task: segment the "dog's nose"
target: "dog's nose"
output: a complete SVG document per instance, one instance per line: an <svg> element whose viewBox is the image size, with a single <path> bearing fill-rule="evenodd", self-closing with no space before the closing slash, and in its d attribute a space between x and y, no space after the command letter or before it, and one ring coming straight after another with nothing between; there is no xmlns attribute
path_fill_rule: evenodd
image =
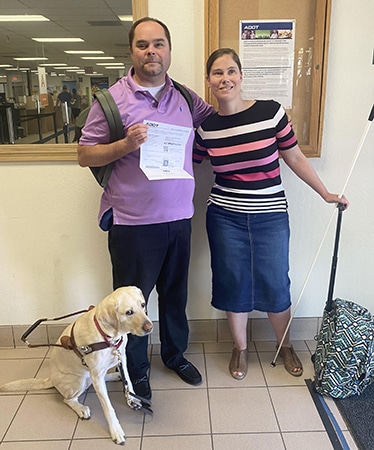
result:
<svg viewBox="0 0 374 450"><path fill-rule="evenodd" d="M153 326L152 322L148 321L144 323L143 328L144 331L148 332L152 331L153 327Z"/></svg>

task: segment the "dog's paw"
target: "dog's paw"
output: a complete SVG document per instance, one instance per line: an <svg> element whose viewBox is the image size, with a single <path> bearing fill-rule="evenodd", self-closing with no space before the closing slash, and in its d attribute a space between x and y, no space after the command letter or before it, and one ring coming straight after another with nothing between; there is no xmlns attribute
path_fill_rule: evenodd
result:
<svg viewBox="0 0 374 450"><path fill-rule="evenodd" d="M118 423L118 426L114 427L112 426L110 429L111 436L114 443L120 445L125 445L126 437L124 432L120 425Z"/></svg>
<svg viewBox="0 0 374 450"><path fill-rule="evenodd" d="M84 420L88 420L91 416L90 409L89 407L78 402L79 401L76 398L72 399L64 399L64 402L74 410L80 419Z"/></svg>
<svg viewBox="0 0 374 450"><path fill-rule="evenodd" d="M106 382L117 382L121 380L121 376L119 372L111 372L106 374L105 379Z"/></svg>
<svg viewBox="0 0 374 450"><path fill-rule="evenodd" d="M90 409L88 406L82 405L81 406L79 414L77 411L78 416L83 420L88 420L91 418L91 414Z"/></svg>

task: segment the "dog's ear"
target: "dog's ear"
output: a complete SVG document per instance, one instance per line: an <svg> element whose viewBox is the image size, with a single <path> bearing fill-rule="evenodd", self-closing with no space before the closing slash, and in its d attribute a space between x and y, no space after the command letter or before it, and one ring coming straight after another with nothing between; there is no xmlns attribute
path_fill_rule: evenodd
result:
<svg viewBox="0 0 374 450"><path fill-rule="evenodd" d="M113 335L117 333L119 327L118 316L118 296L116 295L116 291L114 291L101 301L97 306L95 310L95 314L103 330L109 335Z"/></svg>

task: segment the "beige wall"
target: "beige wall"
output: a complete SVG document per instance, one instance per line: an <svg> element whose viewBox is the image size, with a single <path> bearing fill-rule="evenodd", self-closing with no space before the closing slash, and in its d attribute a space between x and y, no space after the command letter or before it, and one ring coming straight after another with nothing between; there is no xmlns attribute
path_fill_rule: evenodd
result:
<svg viewBox="0 0 374 450"><path fill-rule="evenodd" d="M100 190L87 169L79 168L76 163L0 163L0 176L2 187L0 194L0 325L13 324L27 324L43 317L54 317L83 308L100 300L111 288L111 269L106 246L106 235L97 228L96 219ZM311 162L331 190L339 192L343 185L356 147L364 129L374 98L372 55L374 46L373 26L374 4L373 0L361 0L359 8L349 0L334 0L330 41L329 64L322 157ZM374 164L374 129L371 129L346 192L352 204L344 217L335 295L357 301L374 311L374 289L372 271L374 263L374 210L371 206L374 193L374 184L371 177ZM332 212L334 208L324 202L284 167L283 178L289 199L292 231L291 260L292 294L296 301ZM170 74L203 95L203 0L187 0L178 3L177 9L173 0L149 0L149 13L167 23L171 30L173 41L173 62ZM210 278L209 259L204 226L205 201L211 180L210 168L202 166L197 171L196 213L194 224L188 315L190 319L205 319L222 317L210 308ZM333 221L297 311L299 317L321 316L326 297L332 250L334 225ZM157 318L155 297L152 297L150 310L152 318Z"/></svg>

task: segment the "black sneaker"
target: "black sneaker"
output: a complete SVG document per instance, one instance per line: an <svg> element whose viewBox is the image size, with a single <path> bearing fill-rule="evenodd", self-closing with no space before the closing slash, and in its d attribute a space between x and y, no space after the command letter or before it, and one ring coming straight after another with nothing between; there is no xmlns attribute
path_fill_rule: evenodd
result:
<svg viewBox="0 0 374 450"><path fill-rule="evenodd" d="M145 375L141 378L137 379L133 381L133 385L134 393L138 396L143 398L147 400L151 400L152 396L152 394L150 386L149 379L147 375Z"/></svg>
<svg viewBox="0 0 374 450"><path fill-rule="evenodd" d="M184 358L183 358L179 364L174 367L169 367L171 370L175 371L178 376L185 382L192 385L199 385L202 381L202 377L200 373L196 367L191 363Z"/></svg>

